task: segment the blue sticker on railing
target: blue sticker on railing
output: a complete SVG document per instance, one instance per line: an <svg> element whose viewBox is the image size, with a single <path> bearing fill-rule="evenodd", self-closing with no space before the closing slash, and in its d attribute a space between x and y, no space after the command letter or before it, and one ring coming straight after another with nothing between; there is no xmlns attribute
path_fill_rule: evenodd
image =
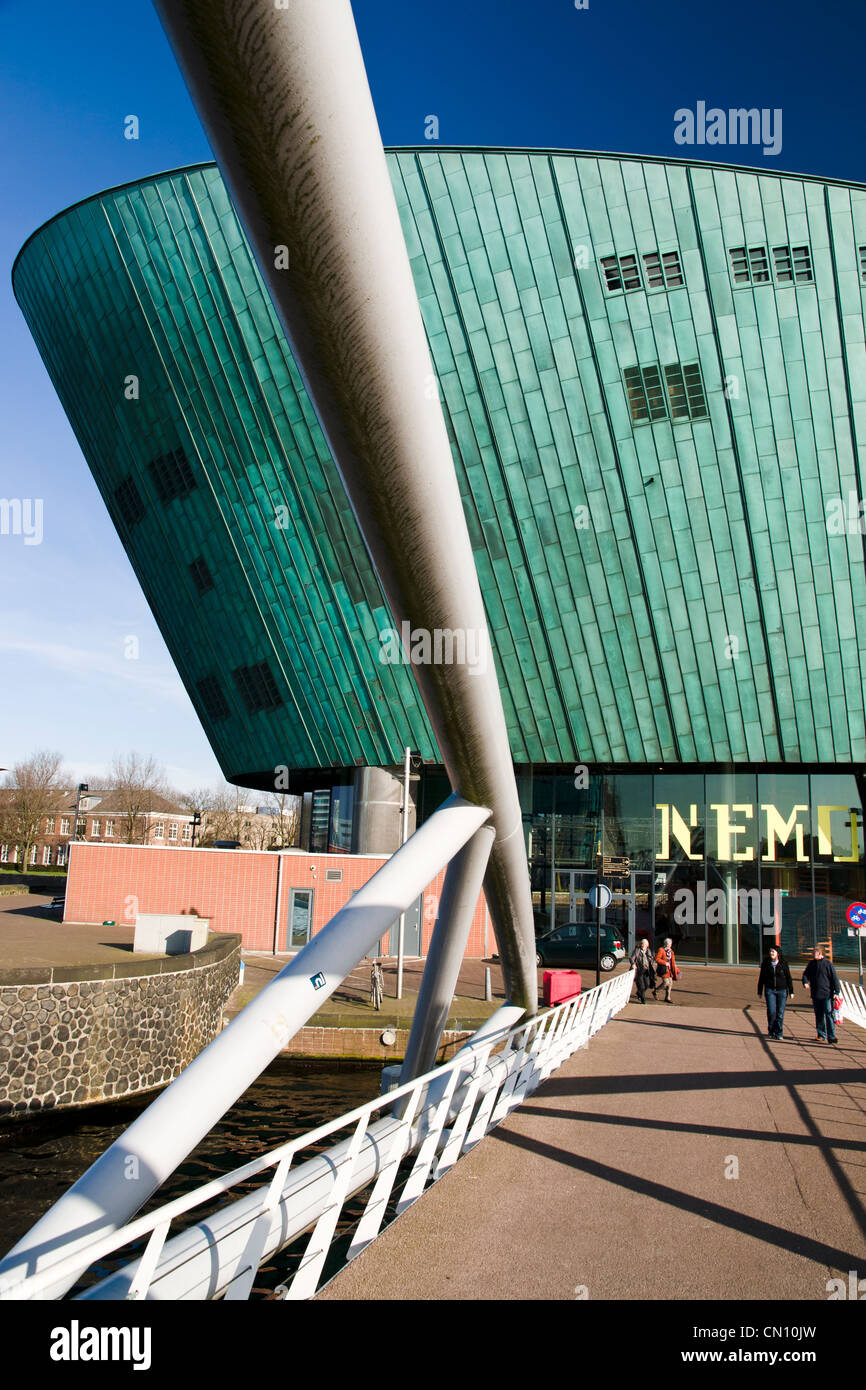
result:
<svg viewBox="0 0 866 1390"><path fill-rule="evenodd" d="M310 977L310 981L313 986L313 988L317 990L325 986L326 981L323 973L319 972L318 973Z"/></svg>

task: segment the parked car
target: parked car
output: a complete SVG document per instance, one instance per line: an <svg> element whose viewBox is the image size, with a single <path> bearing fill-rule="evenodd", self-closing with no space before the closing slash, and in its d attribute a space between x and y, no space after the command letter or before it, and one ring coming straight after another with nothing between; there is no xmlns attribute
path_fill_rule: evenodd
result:
<svg viewBox="0 0 866 1390"><path fill-rule="evenodd" d="M536 939L536 961L538 966L580 967L589 968L595 967L597 955L595 926L590 924L568 923ZM607 926L601 926L601 970L612 971L618 962L626 957L625 944L615 928Z"/></svg>

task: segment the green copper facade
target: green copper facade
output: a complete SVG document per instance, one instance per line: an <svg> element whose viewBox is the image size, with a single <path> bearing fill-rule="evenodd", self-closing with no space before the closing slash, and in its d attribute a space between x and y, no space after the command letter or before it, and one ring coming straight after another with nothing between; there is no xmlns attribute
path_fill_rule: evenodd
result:
<svg viewBox="0 0 866 1390"><path fill-rule="evenodd" d="M418 389L441 392L487 611L516 763L853 765L866 759L862 630L866 616L865 541L858 524L866 430L866 191L862 187L699 164L576 154L429 149L392 151L388 158L437 377ZM216 168L203 165L105 193L61 214L30 239L15 264L15 292L163 634L227 778L265 785L282 764L294 771L397 764L407 742L433 763L438 758L409 666L382 664L379 634L391 621L321 432Z"/></svg>

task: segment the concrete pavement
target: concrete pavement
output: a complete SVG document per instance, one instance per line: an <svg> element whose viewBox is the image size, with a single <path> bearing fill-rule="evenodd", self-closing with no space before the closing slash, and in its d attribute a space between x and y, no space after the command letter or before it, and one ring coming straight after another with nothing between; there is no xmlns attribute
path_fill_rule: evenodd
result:
<svg viewBox="0 0 866 1390"><path fill-rule="evenodd" d="M828 1279L866 1273L866 1031L843 1025L838 1048L816 1043L808 1005L786 1015L788 1042L767 1041L763 1005L725 1007L701 1004L629 1006L318 1295L323 1300L389 1299L572 1300L786 1299L826 1301ZM753 994L754 980L740 971L741 993ZM723 972L701 971L705 985Z"/></svg>

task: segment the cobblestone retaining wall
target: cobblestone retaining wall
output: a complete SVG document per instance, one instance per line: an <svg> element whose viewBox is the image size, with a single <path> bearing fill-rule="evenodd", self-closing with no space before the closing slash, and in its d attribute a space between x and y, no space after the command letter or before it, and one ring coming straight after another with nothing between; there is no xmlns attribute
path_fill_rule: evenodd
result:
<svg viewBox="0 0 866 1390"><path fill-rule="evenodd" d="M169 1083L221 1031L224 1006L239 980L240 936L221 934L196 953L143 961L131 960L108 966L35 967L0 972L0 1115L79 1106L147 1091Z"/></svg>

